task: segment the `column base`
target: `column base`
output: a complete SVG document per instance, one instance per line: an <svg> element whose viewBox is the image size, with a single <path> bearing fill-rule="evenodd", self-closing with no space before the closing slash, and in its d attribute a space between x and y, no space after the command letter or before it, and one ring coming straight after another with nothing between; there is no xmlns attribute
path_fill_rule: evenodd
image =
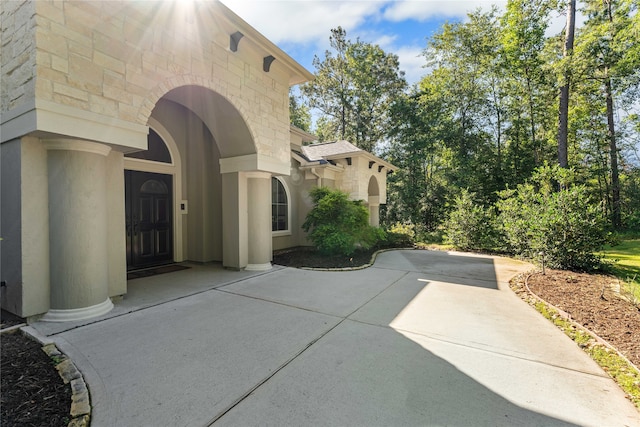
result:
<svg viewBox="0 0 640 427"><path fill-rule="evenodd" d="M99 316L107 313L112 310L114 306L111 300L108 298L102 303L87 307L75 309L51 309L39 320L50 322L65 322L82 320Z"/></svg>
<svg viewBox="0 0 640 427"><path fill-rule="evenodd" d="M245 270L250 271L264 271L272 269L272 265L269 261L269 263L259 264L248 264L245 268Z"/></svg>

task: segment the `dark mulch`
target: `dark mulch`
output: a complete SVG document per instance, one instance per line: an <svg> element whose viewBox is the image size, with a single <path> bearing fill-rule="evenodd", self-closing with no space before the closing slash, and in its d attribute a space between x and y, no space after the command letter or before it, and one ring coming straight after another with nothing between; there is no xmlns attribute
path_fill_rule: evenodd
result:
<svg viewBox="0 0 640 427"><path fill-rule="evenodd" d="M312 247L298 247L274 252L273 261L274 264L299 268L303 267L312 268L341 268L358 267L368 264L371 260L373 254L378 249L359 250L350 256L338 256L340 255L328 256L322 255Z"/></svg>
<svg viewBox="0 0 640 427"><path fill-rule="evenodd" d="M21 324L26 323L24 319L15 315L4 310L1 310L0 321L0 328L3 329Z"/></svg>
<svg viewBox="0 0 640 427"><path fill-rule="evenodd" d="M528 281L528 286L536 295L569 314L573 320L582 325L607 341L637 366L640 366L640 309L622 298L614 290L617 280L609 276L553 270L548 270L546 275L538 274L531 276Z"/></svg>
<svg viewBox="0 0 640 427"><path fill-rule="evenodd" d="M1 334L0 338L1 354L1 374L0 378L1 396L0 425L7 426L66 426L69 421L71 398L70 386L64 384L51 359L41 350L41 346L18 332Z"/></svg>

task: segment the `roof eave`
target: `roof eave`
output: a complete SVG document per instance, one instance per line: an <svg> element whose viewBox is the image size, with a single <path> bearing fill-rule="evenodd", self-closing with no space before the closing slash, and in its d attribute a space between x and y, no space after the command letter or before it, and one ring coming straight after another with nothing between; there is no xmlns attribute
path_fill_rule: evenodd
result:
<svg viewBox="0 0 640 427"><path fill-rule="evenodd" d="M229 22L259 49L263 51L266 56L270 55L276 58L278 62L287 70L289 77L289 85L294 86L314 79L314 75L292 58L285 52L264 36L225 5L218 0L214 3Z"/></svg>

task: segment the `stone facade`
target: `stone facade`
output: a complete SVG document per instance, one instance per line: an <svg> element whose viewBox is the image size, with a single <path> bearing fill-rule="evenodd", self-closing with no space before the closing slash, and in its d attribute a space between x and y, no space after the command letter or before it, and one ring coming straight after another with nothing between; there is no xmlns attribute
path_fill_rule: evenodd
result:
<svg viewBox="0 0 640 427"><path fill-rule="evenodd" d="M288 103L288 87L312 79L311 74L219 2L119 1L27 1L0 2L2 42L0 103L1 107L2 216L0 222L3 308L24 317L42 316L54 321L98 315L111 309L110 299L126 293L129 234L137 225L128 223L124 171L146 171L170 177L172 185L173 260L219 261L229 268L268 268L271 250L270 229L249 228L249 221L265 223L271 204L262 195L272 175L290 174L290 145ZM173 141L170 165L155 164L128 158L126 154L146 149L150 126ZM260 242L260 247L252 247L249 242Z"/></svg>
<svg viewBox="0 0 640 427"><path fill-rule="evenodd" d="M386 175L394 166L354 147L329 153L317 160L305 157L303 144L313 141L314 136L289 126L288 88L314 77L285 53L219 2L84 0L0 1L1 32L0 203L2 207L0 218L0 271L2 308L30 320L69 321L106 314L127 290L127 271L169 262L218 262L228 269L270 269L273 249L308 244L301 226L311 206L308 191L318 184L341 189L368 203L373 225L377 225L377 208L386 198ZM272 233L270 222L272 212L271 187L275 176L287 187L289 229ZM150 153L156 137L166 153L150 159L135 157L140 153Z"/></svg>

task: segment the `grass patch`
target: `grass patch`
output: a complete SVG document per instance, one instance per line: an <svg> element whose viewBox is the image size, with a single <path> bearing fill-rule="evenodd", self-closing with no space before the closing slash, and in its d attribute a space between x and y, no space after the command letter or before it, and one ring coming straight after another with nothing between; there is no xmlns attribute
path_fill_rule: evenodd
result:
<svg viewBox="0 0 640 427"><path fill-rule="evenodd" d="M606 246L602 254L604 259L612 263L612 273L624 282L623 285L625 289L621 289L621 293L627 294L632 301L640 302L640 239L624 239L619 244L612 246Z"/></svg>
<svg viewBox="0 0 640 427"><path fill-rule="evenodd" d="M607 347L599 343L589 334L575 327L573 324L543 302L537 301L533 305L543 316L552 322L568 336L573 340L599 364L616 382L627 394L636 407L640 409L640 373L629 362Z"/></svg>

